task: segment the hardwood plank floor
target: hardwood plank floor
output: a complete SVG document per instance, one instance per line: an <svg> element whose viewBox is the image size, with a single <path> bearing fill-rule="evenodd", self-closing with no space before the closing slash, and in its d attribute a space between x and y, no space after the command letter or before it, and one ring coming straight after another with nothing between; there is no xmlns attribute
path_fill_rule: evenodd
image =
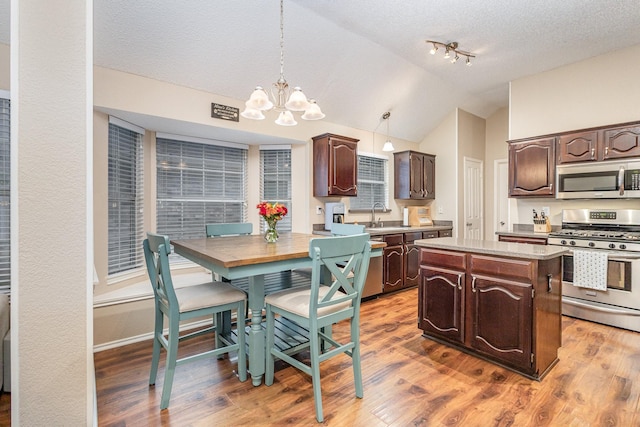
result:
<svg viewBox="0 0 640 427"><path fill-rule="evenodd" d="M364 399L355 398L350 360L347 356L333 358L321 365L325 424L337 426L623 426L640 426L640 334L563 316L563 345L559 353L560 361L541 382L532 381L518 374L424 338L417 326L417 289L411 289L363 303L361 329ZM177 367L170 407L165 411L158 410L165 364L163 356L156 386L148 387L151 348L149 341L97 353L95 357L99 426L177 426L316 425L310 378L285 364L277 365L274 386L253 387L250 381L240 383L233 373L235 361L209 359ZM184 343L181 355L211 346L211 335ZM10 394L0 396L0 425L8 425ZM333 333L338 336L347 332L346 324L338 324Z"/></svg>

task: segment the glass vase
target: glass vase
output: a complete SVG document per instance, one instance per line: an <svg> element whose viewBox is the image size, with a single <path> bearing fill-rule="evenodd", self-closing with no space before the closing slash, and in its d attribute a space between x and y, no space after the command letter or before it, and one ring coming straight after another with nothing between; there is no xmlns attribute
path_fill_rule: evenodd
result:
<svg viewBox="0 0 640 427"><path fill-rule="evenodd" d="M267 228L265 232L264 237L267 243L273 243L277 242L278 238L278 234L276 229L276 225L277 221L266 221L267 223Z"/></svg>

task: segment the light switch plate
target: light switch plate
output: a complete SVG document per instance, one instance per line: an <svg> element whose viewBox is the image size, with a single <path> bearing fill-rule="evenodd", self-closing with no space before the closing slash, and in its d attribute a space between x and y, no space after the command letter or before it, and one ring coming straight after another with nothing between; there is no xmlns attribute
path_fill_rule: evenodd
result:
<svg viewBox="0 0 640 427"><path fill-rule="evenodd" d="M544 213L546 217L550 217L550 208L548 207L542 207L540 211Z"/></svg>
<svg viewBox="0 0 640 427"><path fill-rule="evenodd" d="M322 206L316 206L316 215L322 215L322 210L323 210Z"/></svg>

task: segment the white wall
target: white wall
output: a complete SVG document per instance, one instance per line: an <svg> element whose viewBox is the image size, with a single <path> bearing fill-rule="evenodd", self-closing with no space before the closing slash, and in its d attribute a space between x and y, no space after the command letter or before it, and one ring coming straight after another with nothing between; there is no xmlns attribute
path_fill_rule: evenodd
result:
<svg viewBox="0 0 640 427"><path fill-rule="evenodd" d="M11 240L12 266L11 309L11 405L12 425L90 425L94 422L91 288L93 271L91 184L92 159L91 128L92 93L92 3L81 0L62 2L26 2L14 0L11 4L11 38L17 41L11 45Z"/></svg>
<svg viewBox="0 0 640 427"><path fill-rule="evenodd" d="M0 90L4 90L8 91L10 87L10 46L0 43Z"/></svg>
<svg viewBox="0 0 640 427"><path fill-rule="evenodd" d="M459 187L457 203L457 215L458 221L454 225L458 228L460 237L464 236L465 219L464 215L465 181L464 159L465 157L483 161L483 169L487 166L484 162L485 152L486 125L485 120L479 117L458 108L458 122L457 126L458 140L458 177ZM487 205L489 205L488 200L483 200L483 217L485 214Z"/></svg>
<svg viewBox="0 0 640 427"><path fill-rule="evenodd" d="M485 240L493 240L496 230L494 219L495 193L494 189L496 176L496 171L494 170L495 160L507 160L508 154L508 146L506 142L508 139L508 109L504 108L497 111L486 120L485 157L485 188L485 222Z"/></svg>
<svg viewBox="0 0 640 427"><path fill-rule="evenodd" d="M636 46L593 58L543 73L511 82L510 97L510 121L509 138L514 139L599 126L640 120L640 86L639 82L640 70L640 44ZM640 201L557 201L553 199L517 199L517 208L511 219L512 223L531 223L531 210L547 206L551 209L551 224L561 225L561 212L563 208L591 208L605 206L609 208L640 208Z"/></svg>

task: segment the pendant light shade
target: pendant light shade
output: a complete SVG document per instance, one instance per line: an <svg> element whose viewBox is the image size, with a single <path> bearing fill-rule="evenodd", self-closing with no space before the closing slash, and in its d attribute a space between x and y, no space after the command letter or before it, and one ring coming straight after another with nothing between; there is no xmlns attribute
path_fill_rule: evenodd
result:
<svg viewBox="0 0 640 427"><path fill-rule="evenodd" d="M386 120L387 124L387 139L383 146L382 151L386 152L390 152L395 150L389 136L389 124L390 112L385 112L382 117L383 120Z"/></svg>

